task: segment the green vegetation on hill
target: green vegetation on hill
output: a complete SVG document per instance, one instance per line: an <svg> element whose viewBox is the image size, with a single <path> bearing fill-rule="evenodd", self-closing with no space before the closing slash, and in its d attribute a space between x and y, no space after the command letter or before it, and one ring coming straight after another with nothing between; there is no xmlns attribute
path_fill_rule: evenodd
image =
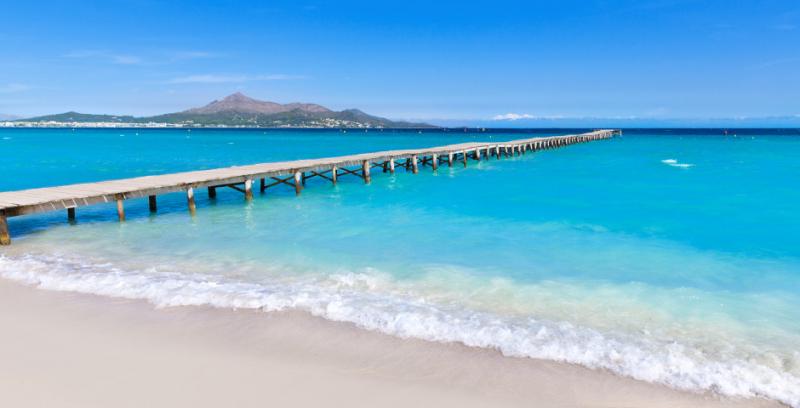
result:
<svg viewBox="0 0 800 408"><path fill-rule="evenodd" d="M69 112L58 114L42 116L26 119L18 119L18 121L43 122L104 122L127 123L137 123L137 118L125 115L123 116L111 115L85 114L71 111Z"/></svg>
<svg viewBox="0 0 800 408"><path fill-rule="evenodd" d="M273 102L261 101L250 98L240 93L236 93L218 101L214 101L204 107L173 113L147 117L85 114L74 112L43 116L18 120L26 122L87 123L117 123L146 124L151 123L190 126L229 127L271 127L336 128L431 128L436 127L428 124L397 121L370 115L356 109L334 111L316 104L293 103L284 105Z"/></svg>

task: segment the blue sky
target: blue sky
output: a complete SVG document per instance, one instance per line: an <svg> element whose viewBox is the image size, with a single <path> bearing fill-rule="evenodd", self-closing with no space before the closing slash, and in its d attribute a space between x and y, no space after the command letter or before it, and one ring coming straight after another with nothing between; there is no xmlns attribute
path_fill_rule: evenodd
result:
<svg viewBox="0 0 800 408"><path fill-rule="evenodd" d="M492 122L492 118L635 118L643 120L800 116L800 2L795 0L769 1L693 1L689 0L470 2L404 1L400 2L198 1L19 1L0 4L0 113L26 116L75 110L82 112L147 115L182 110L240 91L257 98L285 102L315 102L337 109L356 107L373 114L396 118L437 120L443 123Z"/></svg>

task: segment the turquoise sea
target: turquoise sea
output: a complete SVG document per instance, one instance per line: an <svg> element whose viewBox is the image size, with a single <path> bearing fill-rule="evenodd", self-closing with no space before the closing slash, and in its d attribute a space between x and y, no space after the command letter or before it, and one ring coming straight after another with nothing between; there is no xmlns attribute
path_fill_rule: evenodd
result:
<svg viewBox="0 0 800 408"><path fill-rule="evenodd" d="M416 175L400 170L394 175L375 172L370 185L355 177L343 176L337 186L315 177L298 198L290 187L268 190L247 204L240 193L227 188L214 202L198 191L196 217L190 217L182 193L160 197L158 215L150 216L145 199L127 202L128 221L120 225L112 205L79 208L77 225L69 225L63 212L9 219L14 245L0 249L0 276L47 288L147 300L159 306L210 305L226 308L295 309L394 335L498 349L505 355L570 362L680 389L734 396L762 396L800 408L800 131L788 130L681 130L628 130L620 137L517 157L433 170L426 166ZM577 132L568 130L514 131L349 131L0 129L0 191L272 161L487 140L505 140Z"/></svg>

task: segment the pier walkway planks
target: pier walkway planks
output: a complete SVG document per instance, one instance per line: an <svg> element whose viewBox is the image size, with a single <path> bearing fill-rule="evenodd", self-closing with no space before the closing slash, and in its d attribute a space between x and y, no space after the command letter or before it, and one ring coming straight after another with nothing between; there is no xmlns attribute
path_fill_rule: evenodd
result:
<svg viewBox="0 0 800 408"><path fill-rule="evenodd" d="M8 217L44 212L67 210L69 220L74 220L75 208L100 203L116 202L120 221L124 221L124 200L149 196L150 210L156 212L156 195L185 191L190 211L195 213L194 188L208 188L209 198L214 198L218 187L230 187L244 193L246 199L252 199L253 181L259 180L262 193L267 188L283 184L293 186L299 195L307 178L320 177L336 183L340 175L357 175L369 184L371 168L379 167L385 172L394 172L397 165L416 173L420 165L428 165L436 169L443 164L451 166L460 161L465 167L468 161L492 157L501 157L613 137L619 130L599 130L582 134L532 138L502 142L483 143L475 142L420 149L396 150L326 158L267 163L161 175L6 192L0 192L0 245L7 245L11 242L7 221Z"/></svg>

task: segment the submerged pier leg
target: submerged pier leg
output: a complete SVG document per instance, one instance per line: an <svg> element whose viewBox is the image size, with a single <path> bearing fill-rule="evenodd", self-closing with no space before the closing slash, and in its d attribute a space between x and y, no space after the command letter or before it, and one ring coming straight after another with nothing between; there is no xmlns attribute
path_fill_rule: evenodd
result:
<svg viewBox="0 0 800 408"><path fill-rule="evenodd" d="M302 172L295 172L294 175L294 181L296 193L296 195L300 195L303 189L302 180L303 177Z"/></svg>
<svg viewBox="0 0 800 408"><path fill-rule="evenodd" d="M208 187L207 192L208 190L208 198L211 199L216 199L217 196L216 187Z"/></svg>
<svg viewBox="0 0 800 408"><path fill-rule="evenodd" d="M245 199L250 202L253 198L252 185L253 180L251 179L246 179L244 184L245 190Z"/></svg>
<svg viewBox="0 0 800 408"><path fill-rule="evenodd" d="M363 177L365 184L369 184L371 181L370 169L371 165L370 161L366 160L362 162L362 171Z"/></svg>
<svg viewBox="0 0 800 408"><path fill-rule="evenodd" d="M393 158L389 159L389 170L391 174L394 174L395 172L395 162Z"/></svg>
<svg viewBox="0 0 800 408"><path fill-rule="evenodd" d="M454 157L453 153L448 153L448 166L451 167L453 166L454 159L453 155Z"/></svg>
<svg viewBox="0 0 800 408"><path fill-rule="evenodd" d="M116 201L117 210L119 222L124 222L125 220L124 200L122 196L117 196Z"/></svg>
<svg viewBox="0 0 800 408"><path fill-rule="evenodd" d="M467 164L468 154L466 150L464 151L462 151L462 156L463 166L466 167L467 167L468 163Z"/></svg>
<svg viewBox="0 0 800 408"><path fill-rule="evenodd" d="M432 167L433 171L437 171L438 169L438 155L436 154L432 154Z"/></svg>
<svg viewBox="0 0 800 408"><path fill-rule="evenodd" d="M189 211L192 216L194 216L196 212L196 207L193 188L189 187L186 192L187 194L187 202Z"/></svg>
<svg viewBox="0 0 800 408"><path fill-rule="evenodd" d="M68 221L70 224L74 224L76 220L76 211L74 207L70 208L67 208L67 217Z"/></svg>
<svg viewBox="0 0 800 408"><path fill-rule="evenodd" d="M149 211L152 213L156 213L157 211L157 199L155 195L149 195L148 198Z"/></svg>
<svg viewBox="0 0 800 408"><path fill-rule="evenodd" d="M479 148L476 148L475 153L475 159L478 161L482 160L481 159L481 152Z"/></svg>
<svg viewBox="0 0 800 408"><path fill-rule="evenodd" d="M412 155L411 162L413 175L418 173L418 159L417 155Z"/></svg>
<svg viewBox="0 0 800 408"><path fill-rule="evenodd" d="M331 180L334 185L337 183L338 177L338 167L336 166L332 166L331 171Z"/></svg>
<svg viewBox="0 0 800 408"><path fill-rule="evenodd" d="M265 178L261 177L263 178L260 178L260 192L263 193L266 189L266 187Z"/></svg>
<svg viewBox="0 0 800 408"><path fill-rule="evenodd" d="M7 218L4 212L0 211L0 245L11 245L11 239L8 227Z"/></svg>

